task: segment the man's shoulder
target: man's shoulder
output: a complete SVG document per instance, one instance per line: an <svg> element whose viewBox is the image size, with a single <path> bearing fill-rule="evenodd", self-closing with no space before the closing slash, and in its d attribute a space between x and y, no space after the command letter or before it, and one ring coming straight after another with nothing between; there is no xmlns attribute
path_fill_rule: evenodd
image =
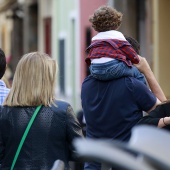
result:
<svg viewBox="0 0 170 170"><path fill-rule="evenodd" d="M134 77L129 77L131 76L127 77L129 76L125 77L124 78L125 82L129 84L136 85L145 85L146 86L143 82Z"/></svg>
<svg viewBox="0 0 170 170"><path fill-rule="evenodd" d="M150 91L148 86L141 81L134 77L125 77L125 84L129 90L135 92L135 91L139 91L148 93L149 91L149 93L152 91Z"/></svg>
<svg viewBox="0 0 170 170"><path fill-rule="evenodd" d="M148 92L149 90L149 89L144 83L133 77L124 77L117 79L115 79L107 81L103 81L95 79L94 77L90 75L91 76L86 77L83 82L82 85L83 88L88 89L92 89L90 88L94 89L94 86L97 86L99 88L107 88L107 90L114 88L122 90L120 89L127 89L129 91L134 92L140 90L144 92Z"/></svg>
<svg viewBox="0 0 170 170"><path fill-rule="evenodd" d="M99 81L92 76L93 75L87 75L89 76L85 77L82 83L82 85L83 85L89 82L92 82L95 81L93 82L97 81Z"/></svg>
<svg viewBox="0 0 170 170"><path fill-rule="evenodd" d="M142 82L137 79L133 77L127 76L128 77L123 77L116 79L114 79L106 81L99 80L95 78L91 75L87 76L84 80L83 83L90 81L102 83L116 83L114 82L120 83L125 82L133 84L133 83L140 84L144 84Z"/></svg>

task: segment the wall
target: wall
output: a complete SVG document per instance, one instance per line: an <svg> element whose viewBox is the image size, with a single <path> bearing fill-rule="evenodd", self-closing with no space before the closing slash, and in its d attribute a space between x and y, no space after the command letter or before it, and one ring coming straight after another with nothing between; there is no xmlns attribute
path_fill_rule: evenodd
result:
<svg viewBox="0 0 170 170"><path fill-rule="evenodd" d="M169 56L170 42L169 44L170 34L169 30L170 24L168 21L170 16L170 9L169 11L170 1L168 0L152 0L153 16L153 62L153 71L157 79L165 94L168 99L170 99L170 82L169 75L170 69L169 65L170 61Z"/></svg>
<svg viewBox="0 0 170 170"><path fill-rule="evenodd" d="M158 77L159 82L165 93L168 98L170 99L170 81L169 77L170 69L170 55L169 51L170 47L170 41L169 43L170 37L170 30L169 32L170 24L169 20L170 16L170 11L169 9L170 5L170 1L168 0L160 0L162 1L158 1L158 21L157 19L158 25L158 35L159 35L158 39L157 48L159 48L158 58L158 62L157 64L159 72Z"/></svg>
<svg viewBox="0 0 170 170"><path fill-rule="evenodd" d="M101 6L101 5L105 5L109 2L106 0L81 0L80 3L80 40L81 44L80 51L81 49L80 53L81 57L80 55L81 72L81 76L80 81L82 82L86 76L86 66L87 68L85 61L84 62L86 55L85 51L86 47L86 28L91 27L91 25L88 19L89 19L89 16L93 14L94 10ZM93 29L92 31L92 35L93 37L96 33Z"/></svg>

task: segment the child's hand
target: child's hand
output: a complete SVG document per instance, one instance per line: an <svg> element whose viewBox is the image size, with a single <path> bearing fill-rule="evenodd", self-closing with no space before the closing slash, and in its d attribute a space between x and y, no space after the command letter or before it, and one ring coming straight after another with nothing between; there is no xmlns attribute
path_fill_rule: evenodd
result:
<svg viewBox="0 0 170 170"><path fill-rule="evenodd" d="M151 69L146 59L145 58L138 55L139 59L140 60L138 64L134 64L134 66L136 66L139 70L141 72L144 74L149 71L151 71Z"/></svg>

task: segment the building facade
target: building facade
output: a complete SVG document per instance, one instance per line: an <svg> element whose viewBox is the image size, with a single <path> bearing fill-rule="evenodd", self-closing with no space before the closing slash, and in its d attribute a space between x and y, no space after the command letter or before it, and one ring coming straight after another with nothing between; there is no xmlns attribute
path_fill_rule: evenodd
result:
<svg viewBox="0 0 170 170"><path fill-rule="evenodd" d="M81 110L81 101L80 99L81 85L84 79L89 73L88 67L84 61L87 55L85 52L86 47L90 44L92 38L96 33L92 28L88 20L90 15L92 15L95 9L102 5L111 5L119 11L123 13L123 22L120 28L121 32L126 35L131 36L138 40L141 45L141 55L146 57L156 77L167 97L170 98L170 80L168 79L169 67L169 40L170 34L168 30L169 26L168 20L170 15L170 11L168 9L170 6L169 0L72 0L70 1L66 0L0 0L0 20L1 24L0 31L0 46L5 52L10 61L9 65L13 73L15 72L16 65L23 54L33 51L41 51L47 53L58 62L59 70L57 78L56 95L59 98L66 100L71 103L75 111Z"/></svg>

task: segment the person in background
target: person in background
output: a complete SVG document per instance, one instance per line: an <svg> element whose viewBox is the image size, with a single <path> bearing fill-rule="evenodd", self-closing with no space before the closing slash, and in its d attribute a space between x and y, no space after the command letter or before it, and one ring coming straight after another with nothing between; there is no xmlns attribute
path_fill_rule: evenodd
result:
<svg viewBox="0 0 170 170"><path fill-rule="evenodd" d="M10 90L11 89L7 88L5 83L2 78L3 78L4 75L6 70L6 58L4 53L2 49L0 49L0 104L1 106L3 102L8 94Z"/></svg>
<svg viewBox="0 0 170 170"><path fill-rule="evenodd" d="M14 169L39 169L48 170L52 168L54 161L59 159L65 163L65 169L69 169L69 161L73 161L77 158L74 155L74 149L72 146L72 140L79 137L83 137L82 130L74 112L70 104L66 102L55 99L55 84L57 69L57 62L44 53L37 52L33 52L24 55L20 60L16 68L12 86L10 91L2 106L0 108L0 159L1 169L10 169L17 149L21 140L23 134L37 106L41 106L41 107L30 129L17 159Z"/></svg>
<svg viewBox="0 0 170 170"><path fill-rule="evenodd" d="M10 84L8 80L4 75L1 80L3 80L7 88L10 89L11 88Z"/></svg>
<svg viewBox="0 0 170 170"><path fill-rule="evenodd" d="M104 81L118 78L126 76L132 76L142 81L146 85L146 81L144 77L140 72L133 64L139 64L139 59L138 55L126 39L122 33L118 31L118 29L122 22L122 14L115 9L109 6L100 6L89 19L90 23L91 22L93 29L99 33L93 37L91 44L86 50L88 53L86 60L85 60L89 67L92 76L100 80L104 80Z"/></svg>
<svg viewBox="0 0 170 170"><path fill-rule="evenodd" d="M170 131L170 101L166 101L166 97L164 95L163 100L165 102L163 102L159 105L153 110L148 114L150 115L146 115L139 120L138 124L146 124L156 126L160 128L166 129ZM126 39L132 46L137 53L138 55L140 52L140 45L134 38L127 36L126 35Z"/></svg>
<svg viewBox="0 0 170 170"><path fill-rule="evenodd" d="M151 125L156 126L160 128L166 129L166 130L170 131L170 101L168 100L159 105L152 111L151 111L149 115L145 116L139 120L138 125L143 124Z"/></svg>

